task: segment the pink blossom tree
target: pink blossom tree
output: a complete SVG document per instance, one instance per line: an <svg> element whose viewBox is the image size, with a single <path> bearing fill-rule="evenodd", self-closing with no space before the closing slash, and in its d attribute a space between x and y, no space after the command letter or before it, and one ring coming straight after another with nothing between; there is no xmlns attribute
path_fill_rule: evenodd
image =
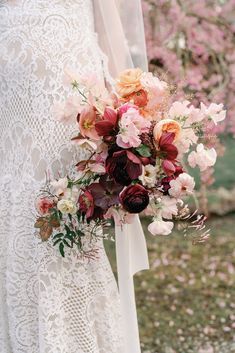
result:
<svg viewBox="0 0 235 353"><path fill-rule="evenodd" d="M150 69L155 72L169 82L179 98L187 95L197 106L202 102L207 104L213 101L218 103L223 102L228 112L225 123L216 128L208 125L208 138L207 145L216 148L218 154L222 155L224 150L216 135L223 132L232 132L235 136L235 104L234 100L235 94L235 0L202 0L198 1L190 0L142 0L143 6ZM207 214L207 205L206 190L207 186L213 184L213 167L201 173L201 207Z"/></svg>
<svg viewBox="0 0 235 353"><path fill-rule="evenodd" d="M196 104L202 101L207 104L211 101L218 102L224 102L228 112L226 123L219 131L230 131L235 135L235 106L234 102L235 86L235 0L202 0L198 1L190 0L143 0L143 7L145 20L148 54L151 70L167 77L169 81L177 85L177 95L180 96L186 93Z"/></svg>

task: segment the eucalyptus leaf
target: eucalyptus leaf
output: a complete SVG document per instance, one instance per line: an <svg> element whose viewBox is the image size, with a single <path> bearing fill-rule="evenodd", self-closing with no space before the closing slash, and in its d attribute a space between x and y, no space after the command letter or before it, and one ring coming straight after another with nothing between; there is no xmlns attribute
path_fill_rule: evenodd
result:
<svg viewBox="0 0 235 353"><path fill-rule="evenodd" d="M141 144L140 146L135 149L142 157L150 157L151 155L151 151L149 147L147 145Z"/></svg>

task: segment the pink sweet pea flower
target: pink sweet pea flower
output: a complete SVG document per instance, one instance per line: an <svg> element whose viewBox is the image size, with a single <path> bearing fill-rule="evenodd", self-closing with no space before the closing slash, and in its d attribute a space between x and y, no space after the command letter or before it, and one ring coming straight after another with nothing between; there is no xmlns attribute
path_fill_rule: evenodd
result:
<svg viewBox="0 0 235 353"><path fill-rule="evenodd" d="M170 181L170 188L168 191L171 196L175 198L181 198L183 195L192 194L195 186L195 182L193 177L186 173L181 173L177 178Z"/></svg>
<svg viewBox="0 0 235 353"><path fill-rule="evenodd" d="M217 154L214 148L209 149L205 149L204 145L200 143L197 147L196 151L193 151L189 154L188 159L189 164L193 169L197 164L201 171L205 171L207 168L212 166L215 164L217 156Z"/></svg>
<svg viewBox="0 0 235 353"><path fill-rule="evenodd" d="M207 108L202 102L201 104L201 110L204 115L209 118L213 120L214 124L217 125L217 123L224 120L226 116L226 112L227 111L223 110L223 104L219 104L211 103Z"/></svg>
<svg viewBox="0 0 235 353"><path fill-rule="evenodd" d="M150 121L147 120L143 118L135 108L130 108L124 113L123 113L119 123L120 129L116 142L119 147L126 148L137 147L141 144L141 140L138 136L142 134L140 133L148 132L151 125Z"/></svg>
<svg viewBox="0 0 235 353"><path fill-rule="evenodd" d="M94 108L90 106L86 106L82 111L80 115L79 121L79 125L80 133L81 133L83 137L85 137L89 138L93 140L99 140L100 138L95 128L96 116L96 112Z"/></svg>

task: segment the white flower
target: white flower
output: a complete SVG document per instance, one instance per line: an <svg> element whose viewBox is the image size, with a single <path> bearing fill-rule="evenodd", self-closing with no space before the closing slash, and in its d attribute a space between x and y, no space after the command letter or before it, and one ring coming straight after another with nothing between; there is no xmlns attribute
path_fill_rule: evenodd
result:
<svg viewBox="0 0 235 353"><path fill-rule="evenodd" d="M66 190L68 185L68 181L67 177L63 177L65 178L62 178L57 181L58 180L51 181L51 183L50 183L54 190L55 195L58 196L62 195L65 191Z"/></svg>
<svg viewBox="0 0 235 353"><path fill-rule="evenodd" d="M188 157L188 161L189 165L193 168L197 165L198 165L201 171L205 171L207 168L212 166L215 164L217 156L217 154L214 148L209 149L205 149L204 145L200 143L197 147L196 151L192 151L189 155Z"/></svg>
<svg viewBox="0 0 235 353"><path fill-rule="evenodd" d="M175 179L170 181L170 185L169 194L174 197L176 198L180 198L182 196L186 194L192 194L193 190L195 186L195 182L193 177L192 177L186 173L182 173Z"/></svg>
<svg viewBox="0 0 235 353"><path fill-rule="evenodd" d="M156 182L156 167L153 166L149 164L143 167L143 171L141 176L139 176L139 180L141 180L144 186L153 187L155 187L154 186Z"/></svg>
<svg viewBox="0 0 235 353"><path fill-rule="evenodd" d="M61 199L63 200L58 201L57 206L58 210L62 212L64 214L72 214L76 213L77 209L74 201L70 199L71 200L65 199Z"/></svg>
<svg viewBox="0 0 235 353"><path fill-rule="evenodd" d="M156 219L151 223L150 223L148 227L148 231L153 235L169 235L172 231L174 224L173 222L165 221L160 218L161 219Z"/></svg>
<svg viewBox="0 0 235 353"><path fill-rule="evenodd" d="M198 139L198 138L194 132L195 131L191 128L186 128L188 129L182 129L178 140L176 143L176 147L178 148L178 152L182 154L184 154L188 152L191 145L197 143Z"/></svg>
<svg viewBox="0 0 235 353"><path fill-rule="evenodd" d="M177 204L179 201L178 199L172 198L168 196L163 196L161 202L162 205L161 210L162 217L168 219L172 219L173 214L175 217L178 213L178 209Z"/></svg>
<svg viewBox="0 0 235 353"><path fill-rule="evenodd" d="M226 116L226 110L223 110L223 104L219 104L211 103L207 108L202 102L201 104L201 110L204 115L212 119L215 125L217 125L217 123L224 120Z"/></svg>

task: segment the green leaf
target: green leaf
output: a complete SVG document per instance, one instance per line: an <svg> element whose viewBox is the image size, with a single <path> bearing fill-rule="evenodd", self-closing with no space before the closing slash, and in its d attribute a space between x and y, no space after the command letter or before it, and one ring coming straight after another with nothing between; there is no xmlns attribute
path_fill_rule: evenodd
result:
<svg viewBox="0 0 235 353"><path fill-rule="evenodd" d="M151 155L151 151L149 147L147 145L141 144L140 146L135 149L141 156L146 157L150 157Z"/></svg>
<svg viewBox="0 0 235 353"><path fill-rule="evenodd" d="M58 243L62 241L62 239L58 239L54 241L53 246L54 246Z"/></svg>
<svg viewBox="0 0 235 353"><path fill-rule="evenodd" d="M59 246L59 250L61 255L63 256L61 257L65 257L64 249L64 245L62 241Z"/></svg>
<svg viewBox="0 0 235 353"><path fill-rule="evenodd" d="M53 240L59 238L60 238L65 235L63 233L59 233L53 236Z"/></svg>
<svg viewBox="0 0 235 353"><path fill-rule="evenodd" d="M71 248L72 248L72 244L69 244L67 240L63 239L63 243L67 246Z"/></svg>
<svg viewBox="0 0 235 353"><path fill-rule="evenodd" d="M65 239L69 239L72 243L74 240L74 239L72 235L68 234L63 238ZM75 235L75 234L74 233L74 235Z"/></svg>

